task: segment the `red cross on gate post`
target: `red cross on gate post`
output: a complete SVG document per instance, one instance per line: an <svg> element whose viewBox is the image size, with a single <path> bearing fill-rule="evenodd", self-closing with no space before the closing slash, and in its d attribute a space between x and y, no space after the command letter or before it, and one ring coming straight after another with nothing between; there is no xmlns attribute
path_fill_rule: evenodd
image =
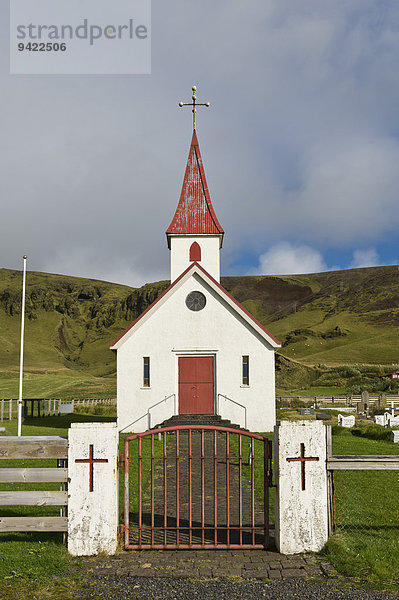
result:
<svg viewBox="0 0 399 600"><path fill-rule="evenodd" d="M319 461L319 457L306 457L305 459L305 444L301 442L300 447L300 457L294 458L286 458L287 462L300 462L301 464L301 478L302 490L305 490L305 463L308 461Z"/></svg>
<svg viewBox="0 0 399 600"><path fill-rule="evenodd" d="M94 459L94 448L93 444L89 444L89 459L75 459L75 463L87 463L90 465L89 474L89 491L92 492L94 491L94 463L108 463L108 459Z"/></svg>

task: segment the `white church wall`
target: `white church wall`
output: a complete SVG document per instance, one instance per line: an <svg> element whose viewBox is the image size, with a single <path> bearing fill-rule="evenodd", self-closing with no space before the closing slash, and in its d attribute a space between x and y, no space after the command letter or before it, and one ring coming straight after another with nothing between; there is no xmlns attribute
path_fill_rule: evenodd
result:
<svg viewBox="0 0 399 600"><path fill-rule="evenodd" d="M151 406L172 394L176 395L176 412L178 413L178 357L193 354L211 355L215 357L215 403L220 393L247 407L247 428L253 431L271 431L275 424L274 351L263 338L229 306L225 301L196 274L186 281L177 285L173 293L166 299L159 302L158 309L143 318L130 338L128 333L124 342L118 350L118 426L120 430L139 432L148 429L148 417L144 417ZM241 425L245 426L243 409L221 398L221 415ZM202 291L208 299L205 308L197 312L190 311L184 303L188 293L195 290ZM173 397L150 411L154 417L152 426L174 414ZM248 355L250 363L249 386L242 386L242 355ZM143 387L143 356L150 356L150 388Z"/></svg>
<svg viewBox="0 0 399 600"><path fill-rule="evenodd" d="M190 259L190 248L193 242L197 241L201 249L201 260L199 263L211 276L219 282L220 280L220 240L219 236L196 235L190 236L170 236L171 254L171 279L172 283L182 272L184 272L191 263Z"/></svg>

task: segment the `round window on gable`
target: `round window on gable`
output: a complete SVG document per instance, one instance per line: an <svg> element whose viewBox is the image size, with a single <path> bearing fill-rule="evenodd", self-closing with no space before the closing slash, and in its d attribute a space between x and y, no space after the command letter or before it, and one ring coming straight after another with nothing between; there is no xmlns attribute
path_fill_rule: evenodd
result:
<svg viewBox="0 0 399 600"><path fill-rule="evenodd" d="M192 291L194 292L189 293L187 297L186 298L186 305L190 310L195 311L199 311L203 309L205 307L206 303L206 299L205 295L201 292L197 291Z"/></svg>

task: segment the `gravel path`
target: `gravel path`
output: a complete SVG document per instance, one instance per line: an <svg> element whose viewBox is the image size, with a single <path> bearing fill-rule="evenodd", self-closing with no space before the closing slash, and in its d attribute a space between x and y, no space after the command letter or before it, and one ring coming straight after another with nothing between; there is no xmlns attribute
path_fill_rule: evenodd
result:
<svg viewBox="0 0 399 600"><path fill-rule="evenodd" d="M361 590L346 590L338 589L332 584L308 582L301 579L292 579L270 582L260 582L252 580L244 581L232 581L227 579L198 581L180 578L155 578L99 576L89 580L87 588L72 600L158 600L255 600L265 598L273 600L391 600L399 596L385 593Z"/></svg>

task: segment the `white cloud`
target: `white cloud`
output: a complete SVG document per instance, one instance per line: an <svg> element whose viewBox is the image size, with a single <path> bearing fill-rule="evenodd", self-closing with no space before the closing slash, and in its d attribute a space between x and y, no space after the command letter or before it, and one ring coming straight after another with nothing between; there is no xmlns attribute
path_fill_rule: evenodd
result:
<svg viewBox="0 0 399 600"><path fill-rule="evenodd" d="M368 249L358 249L353 252L353 258L348 268L357 268L377 266L381 264L379 260L378 254L374 248Z"/></svg>
<svg viewBox="0 0 399 600"><path fill-rule="evenodd" d="M71 275L78 277L88 277L88 272L90 278L113 282L134 287L140 287L144 284L169 278L160 268L152 270L149 275L145 267L140 265L140 256L132 253L128 256L121 256L116 265L111 255L105 257L104 253L96 253L92 247L86 247L82 246L74 247L70 246L57 249L50 255L46 259L42 266L42 270L46 272Z"/></svg>
<svg viewBox="0 0 399 600"><path fill-rule="evenodd" d="M304 172L304 187L300 194L294 198L295 208L302 227L310 233L313 238L326 240L333 245L340 243L349 244L359 242L363 235L372 240L380 239L382 233L397 229L399 225L399 213L397 209L397 201L399 185L399 172L397 167L399 160L399 145L397 141L382 138L371 140L347 135L339 140L326 140L312 148L307 157Z"/></svg>
<svg viewBox="0 0 399 600"><path fill-rule="evenodd" d="M294 246L288 242L281 242L273 246L259 257L259 265L257 269L252 270L250 274L276 275L312 273L328 270L321 253L317 250L305 245Z"/></svg>

